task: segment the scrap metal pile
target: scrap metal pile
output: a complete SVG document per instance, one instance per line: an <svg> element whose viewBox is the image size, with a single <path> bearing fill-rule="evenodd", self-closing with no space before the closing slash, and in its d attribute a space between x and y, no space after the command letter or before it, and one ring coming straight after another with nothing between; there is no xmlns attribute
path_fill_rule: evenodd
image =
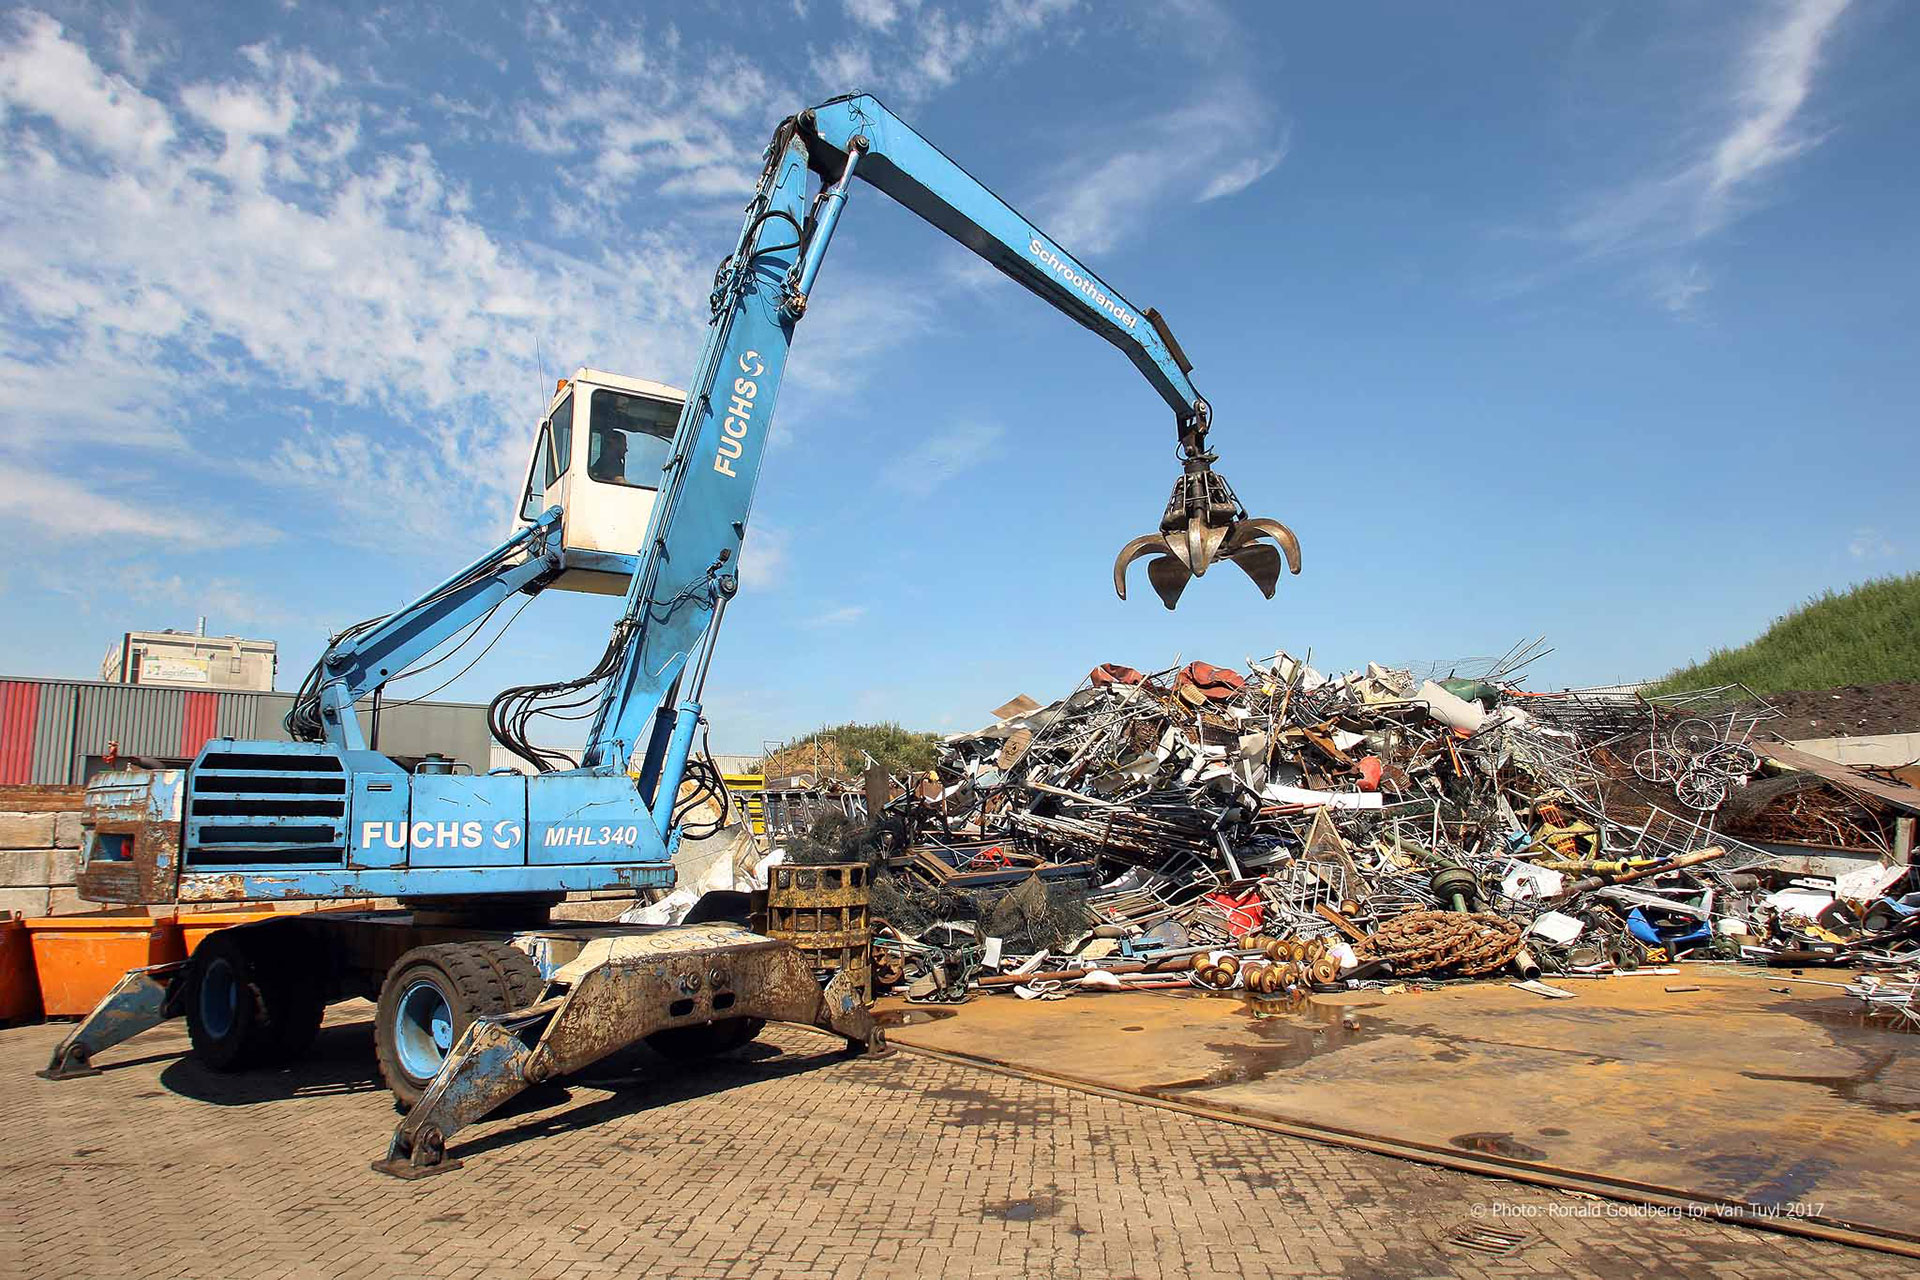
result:
<svg viewBox="0 0 1920 1280"><path fill-rule="evenodd" d="M1066 698L1044 707L1021 698L986 729L947 740L940 770L907 799L912 828L884 834L891 876L876 883L875 917L898 915L876 944L913 999L954 999L997 987L1048 998L1076 988L1233 987L1267 996L1369 982L1596 974L1683 959L1913 965L1920 955L1920 886L1906 865L1872 867L1838 880L1792 875L1776 856L1717 829L1718 814L1755 786L1792 797L1753 731L1770 712L1738 688L1651 702L1619 689L1529 695L1512 678L1523 651L1485 677L1434 681L1377 665L1332 678L1283 653L1236 670L1195 662L1153 673L1105 663Z"/></svg>

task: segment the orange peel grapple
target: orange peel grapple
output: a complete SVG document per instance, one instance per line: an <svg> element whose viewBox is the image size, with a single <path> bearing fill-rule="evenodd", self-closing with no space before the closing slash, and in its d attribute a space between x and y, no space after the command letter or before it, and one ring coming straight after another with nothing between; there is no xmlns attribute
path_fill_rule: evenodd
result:
<svg viewBox="0 0 1920 1280"><path fill-rule="evenodd" d="M1274 519L1250 517L1223 476L1211 469L1217 455L1204 447L1203 436L1191 435L1182 438L1183 472L1176 480L1158 532L1133 539L1123 546L1114 564L1114 585L1121 600L1126 598L1126 570L1137 558L1154 555L1147 568L1148 579L1167 609L1173 610L1189 581L1220 561L1230 561L1242 569L1270 600L1279 580L1283 553L1288 570L1297 575L1302 570L1298 537L1284 524Z"/></svg>

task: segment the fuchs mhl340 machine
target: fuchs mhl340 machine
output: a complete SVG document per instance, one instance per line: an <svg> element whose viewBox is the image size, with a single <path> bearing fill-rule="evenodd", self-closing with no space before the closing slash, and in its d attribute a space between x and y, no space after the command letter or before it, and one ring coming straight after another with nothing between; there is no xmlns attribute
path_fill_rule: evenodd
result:
<svg viewBox="0 0 1920 1280"><path fill-rule="evenodd" d="M707 895L682 926L654 928L550 921L550 910L571 891L668 888L685 821L700 796L725 801L719 771L693 753L707 671L722 615L738 589L738 556L788 354L856 176L881 190L1125 353L1173 409L1183 468L1157 531L1127 543L1113 569L1123 599L1128 564L1149 555L1148 579L1167 607L1213 563L1232 560L1271 599L1284 561L1297 574L1299 545L1283 524L1250 518L1212 466L1210 406L1189 380L1190 364L1158 312L1136 307L870 96L853 94L802 112L778 125L737 243L715 275L708 336L688 391L584 368L560 385L541 423L511 536L401 610L351 627L333 641L300 688L287 721L293 742L212 740L187 769L101 773L87 787L82 895L97 903L144 904L393 898L399 911L313 911L216 931L183 963L136 970L57 1048L46 1076L89 1075L92 1056L169 1017L185 1016L196 1056L226 1070L300 1056L332 1000L377 999L375 1038L382 1074L406 1112L378 1169L408 1177L448 1168L452 1135L530 1085L576 1072L641 1040L672 1056L699 1056L746 1043L768 1019L815 1025L870 1051L885 1044L853 986L839 976L824 985L795 948L748 931L738 895ZM581 677L507 689L490 706L491 731L535 771L461 775L434 758L410 770L370 746L355 708L447 645L467 642L507 602L555 588L624 596L602 659ZM528 722L541 712L581 713L593 715L579 766L529 741Z"/></svg>

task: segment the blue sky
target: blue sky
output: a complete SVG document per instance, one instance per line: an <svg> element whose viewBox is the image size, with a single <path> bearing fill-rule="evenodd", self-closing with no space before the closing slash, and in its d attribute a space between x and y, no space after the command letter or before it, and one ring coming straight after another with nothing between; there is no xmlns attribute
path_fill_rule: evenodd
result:
<svg viewBox="0 0 1920 1280"><path fill-rule="evenodd" d="M1054 697L1097 662L1238 661L1283 647L1329 667L1447 662L1544 634L1557 651L1533 670L1538 687L1648 676L1747 635L1808 594L1920 564L1914 429L1920 10L1888 0L1578 7L815 0L786 4L13 7L0 20L0 504L17 552L0 566L0 672L87 677L120 629L177 625L277 638L289 688L333 629L404 601L499 537L551 378L584 363L683 384L700 341L707 288L776 120L839 91L871 90L1125 293L1171 319L1215 408L1220 465L1248 507L1296 529L1306 564L1270 604L1230 569L1191 587L1177 613L1112 597L1109 564L1122 541L1155 525L1176 468L1165 407L1124 359L871 190L856 190L799 336L708 701L717 748L738 750L846 717L969 729L1016 691ZM581 672L602 647L614 602L561 595L536 602L486 660L440 696L483 701L509 682Z"/></svg>

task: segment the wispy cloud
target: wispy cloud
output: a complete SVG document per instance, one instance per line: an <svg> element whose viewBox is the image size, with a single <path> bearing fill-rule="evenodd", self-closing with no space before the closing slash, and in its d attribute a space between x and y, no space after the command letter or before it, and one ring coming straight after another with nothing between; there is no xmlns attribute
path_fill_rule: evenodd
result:
<svg viewBox="0 0 1920 1280"><path fill-rule="evenodd" d="M71 599L82 612L125 618L129 603L170 611L165 615L183 626L198 616L208 617L212 629L219 633L234 628L264 629L319 622L306 615L289 611L279 597L265 597L234 579L216 574L167 572L144 562L91 562L84 574L46 575L45 582L55 592Z"/></svg>
<svg viewBox="0 0 1920 1280"><path fill-rule="evenodd" d="M1271 69L1253 64L1238 17L1215 0L1166 0L1153 10L1154 40L1170 44L1193 62L1199 74L1179 80L1196 88L1170 95L1161 84L1137 109L1107 110L1101 123L1075 130L1076 147L1046 178L1033 206L1041 227L1075 251L1102 253L1129 238L1150 234L1169 206L1210 202L1242 193L1280 166L1290 147L1291 125L1281 114L1270 91Z"/></svg>
<svg viewBox="0 0 1920 1280"><path fill-rule="evenodd" d="M1577 207L1561 229L1561 238L1584 259L1658 258L1654 267L1640 272L1654 300L1673 313L1685 313L1711 286L1711 277L1688 255L1758 203L1766 182L1780 167L1818 145L1827 134L1802 120L1827 44L1850 0L1790 0L1773 8L1744 41L1720 92L1693 107L1693 117L1670 121L1670 131L1677 135L1703 134L1707 142L1673 162L1599 192Z"/></svg>
<svg viewBox="0 0 1920 1280"><path fill-rule="evenodd" d="M752 523L742 545L739 572L742 587L749 590L766 590L777 586L784 578L789 561L790 540L785 530L760 515Z"/></svg>
<svg viewBox="0 0 1920 1280"><path fill-rule="evenodd" d="M1060 20L1084 8L1080 0L987 0L983 3L938 6L915 0L851 0L845 7L868 30L834 43L835 55L812 60L816 76L823 70L841 78L857 73L857 79L817 80L807 88L834 93L866 88L909 104L920 101L985 65L1003 65L1034 53Z"/></svg>
<svg viewBox="0 0 1920 1280"><path fill-rule="evenodd" d="M843 626L857 621L867 613L867 605L851 605L834 608L805 619L804 626L816 629Z"/></svg>
<svg viewBox="0 0 1920 1280"><path fill-rule="evenodd" d="M919 0L843 0L843 7L848 16L858 24L879 31L889 31L904 12L916 11L920 6Z"/></svg>
<svg viewBox="0 0 1920 1280"><path fill-rule="evenodd" d="M914 446L900 454L883 469L883 477L892 488L910 497L926 497L952 477L997 455L1005 429L996 424L962 423L922 439Z"/></svg>
<svg viewBox="0 0 1920 1280"><path fill-rule="evenodd" d="M505 237L476 218L470 193L421 145L384 137L373 100L314 57L257 46L241 50L227 75L168 89L107 69L72 31L31 10L0 19L0 164L9 191L0 218L0 452L61 470L72 453L114 451L118 472L173 486L206 467L192 455L254 457L254 479L315 495L336 508L346 532L426 510L424 532L443 537L495 532L507 493L523 469L535 340L567 355L619 350L641 370L685 367L702 326L706 254L672 228L635 234L589 261ZM44 527L192 536L191 522L113 491L81 493L68 481L71 501L15 493L8 501ZM283 422L232 440L217 408L222 397L279 407L291 393L342 406L381 423L380 438ZM164 466L129 451L167 449Z"/></svg>
<svg viewBox="0 0 1920 1280"><path fill-rule="evenodd" d="M1877 529L1870 527L1863 527L1856 530L1847 547L1849 555L1856 560L1870 560L1891 558L1897 554L1897 547Z"/></svg>
<svg viewBox="0 0 1920 1280"><path fill-rule="evenodd" d="M62 475L26 467L9 467L5 484L0 486L0 517L21 523L41 533L79 542L146 539L180 548L195 549L242 541L266 542L279 536L270 527L219 519L143 495L119 495L100 491Z"/></svg>
<svg viewBox="0 0 1920 1280"><path fill-rule="evenodd" d="M1202 203L1241 193L1276 168L1289 150L1290 131L1266 96L1250 82L1229 79L1211 84L1190 101L1156 114L1130 116L1110 133L1095 130L1092 144L1053 171L1034 206L1041 227L1062 243L1080 251L1100 252L1112 249L1124 239L1150 233L1155 224L1154 211L1178 203Z"/></svg>

